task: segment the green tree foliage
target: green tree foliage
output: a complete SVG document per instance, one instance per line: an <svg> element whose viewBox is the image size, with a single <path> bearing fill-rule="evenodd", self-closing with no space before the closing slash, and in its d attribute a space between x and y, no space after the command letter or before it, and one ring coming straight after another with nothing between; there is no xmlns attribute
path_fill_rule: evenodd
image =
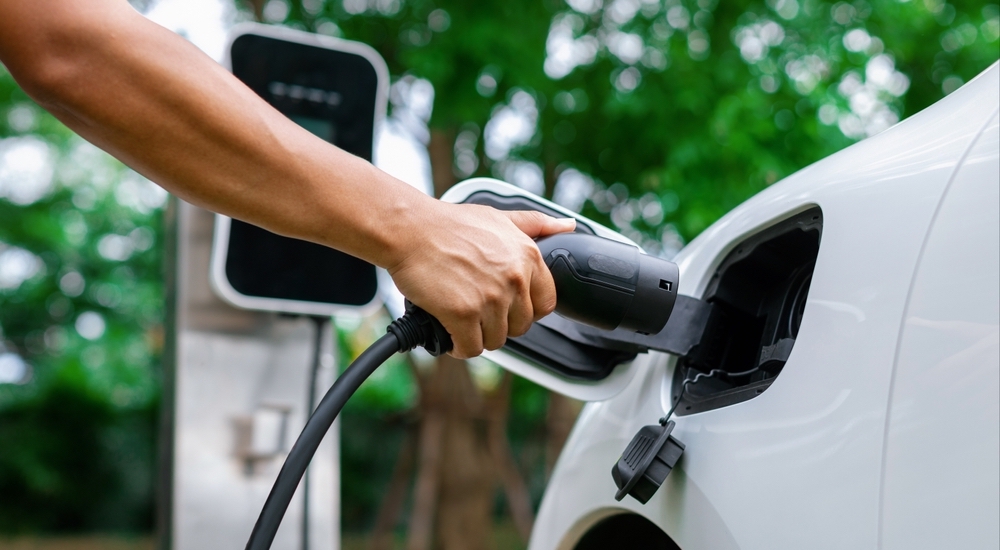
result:
<svg viewBox="0 0 1000 550"><path fill-rule="evenodd" d="M155 416L160 388L156 368L162 340L161 208L166 193L74 135L31 102L0 67L0 379L0 441L0 531L147 530L151 527Z"/></svg>
<svg viewBox="0 0 1000 550"><path fill-rule="evenodd" d="M411 75L431 81L436 94L431 125L459 138L455 142L457 175L494 175L517 181L520 174L537 174L548 194L620 229L652 250L670 254L735 205L790 173L924 108L986 68L998 55L998 7L994 2L928 0L864 0L833 2L813 0L724 1L706 0L535 0L524 2L467 2L440 0L292 0L284 23L368 42L381 51L394 75ZM528 117L532 128L512 149L490 143L490 127L507 106ZM475 153L472 161L463 160L464 149Z"/></svg>

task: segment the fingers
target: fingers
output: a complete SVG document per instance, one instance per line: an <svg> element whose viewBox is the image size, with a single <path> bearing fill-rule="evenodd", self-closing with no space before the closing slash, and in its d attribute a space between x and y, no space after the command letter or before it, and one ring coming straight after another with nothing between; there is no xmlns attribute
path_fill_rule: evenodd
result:
<svg viewBox="0 0 1000 550"><path fill-rule="evenodd" d="M531 277L527 292L519 292L511 304L508 317L508 326L513 337L523 334L530 328L531 323L549 314L554 310L557 298L553 280L540 254L536 253L532 257ZM535 238L563 232L573 231L576 226L576 220L572 218L555 218L536 211L506 211L502 213L508 217L510 221L529 237Z"/></svg>
<svg viewBox="0 0 1000 550"><path fill-rule="evenodd" d="M497 350L505 344L508 337L515 337L525 334L534 321L550 313L555 304L554 287L551 283L551 277L548 277L548 285L553 286L550 297L546 290L546 282L543 276L539 283L529 284L526 280L514 293L508 307L501 301L491 301L486 310L482 312L478 327L473 323L465 323L456 329L457 338L453 335L454 346L453 357L464 359L477 356L485 350ZM532 300L532 286L539 286L540 302ZM543 263L540 268L546 269Z"/></svg>
<svg viewBox="0 0 1000 550"><path fill-rule="evenodd" d="M531 294L531 280L526 278L520 280L515 289L507 314L507 320L508 336L520 336L527 332L531 324L535 320ZM536 265L533 269L537 269Z"/></svg>
<svg viewBox="0 0 1000 550"><path fill-rule="evenodd" d="M445 325L452 338L453 344L453 349L449 354L458 359L467 359L478 356L483 352L483 328L478 322L466 321L454 324L450 323Z"/></svg>
<svg viewBox="0 0 1000 550"><path fill-rule="evenodd" d="M457 359L469 359L480 356L484 350L481 343L481 339L475 342L464 337L470 335L474 332L478 333L480 329L470 329L470 331L462 331L463 339L468 340L464 342L453 338L453 349L447 354Z"/></svg>
<svg viewBox="0 0 1000 550"><path fill-rule="evenodd" d="M532 238L540 237L563 232L574 231L576 224L575 218L555 218L536 211L502 211L518 228L528 236Z"/></svg>
<svg viewBox="0 0 1000 550"><path fill-rule="evenodd" d="M505 305L498 304L484 315L481 322L483 348L487 350L496 350L503 346L506 341L508 333L508 313Z"/></svg>
<svg viewBox="0 0 1000 550"><path fill-rule="evenodd" d="M542 259L539 253L537 257L536 267L533 271L530 286L530 298L532 309L532 320L536 321L548 315L554 311L557 301L555 285L550 272Z"/></svg>
<svg viewBox="0 0 1000 550"><path fill-rule="evenodd" d="M463 358L478 356L484 349L493 350L503 347L508 336L515 337L525 334L533 322L551 313L555 308L557 297L554 283L548 269L534 244L529 242L519 270L508 275L507 281L510 286L505 295L486 300L487 307L479 313L479 327L470 323L455 332L461 336L455 342L454 357ZM532 238L574 230L576 221L572 218L557 219L535 211L506 211L501 213L527 236Z"/></svg>
<svg viewBox="0 0 1000 550"><path fill-rule="evenodd" d="M453 339L453 351L449 354L460 359L466 359L478 356L485 350L497 350L505 344L508 332L508 317L507 296L498 292L482 294L474 304L467 304L462 310L462 314L442 323Z"/></svg>

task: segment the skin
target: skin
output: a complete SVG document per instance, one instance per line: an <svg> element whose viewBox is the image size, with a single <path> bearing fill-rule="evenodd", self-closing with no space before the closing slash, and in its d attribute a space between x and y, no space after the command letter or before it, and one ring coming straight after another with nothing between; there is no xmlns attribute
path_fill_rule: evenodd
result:
<svg viewBox="0 0 1000 550"><path fill-rule="evenodd" d="M447 204L427 196L315 136L280 114L224 69L184 39L141 16L123 0L1 0L0 5L0 60L22 88L36 101L74 131L185 201L265 228L276 233L327 245L387 269L403 294L440 320L454 339L453 355L462 359L502 346L508 336L522 335L532 322L550 313L557 303L553 281L532 238L572 230L576 223L531 212L504 212L481 206Z"/></svg>

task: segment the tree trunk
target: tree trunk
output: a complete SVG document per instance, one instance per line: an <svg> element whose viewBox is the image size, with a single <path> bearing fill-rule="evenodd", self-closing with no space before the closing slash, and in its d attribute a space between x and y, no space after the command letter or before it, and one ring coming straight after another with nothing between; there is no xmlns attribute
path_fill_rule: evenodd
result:
<svg viewBox="0 0 1000 550"><path fill-rule="evenodd" d="M441 468L442 441L445 425L441 412L430 409L422 403L425 414L421 417L420 436L417 452L419 467L414 489L413 508L411 515L406 550L430 550L433 539L433 524L438 505L439 480Z"/></svg>
<svg viewBox="0 0 1000 550"><path fill-rule="evenodd" d="M405 437L398 454L396 463L377 515L369 546L370 550L391 550L393 546L393 533L406 499L407 491L414 467L417 446L415 430L408 428L408 432Z"/></svg>
<svg viewBox="0 0 1000 550"><path fill-rule="evenodd" d="M483 403L464 361L445 356L438 359L434 375L439 397L438 406L444 413L445 422L440 479L440 497L437 519L437 537L443 550L485 550L491 547L489 536L492 524L492 508L496 477L486 442L483 426L481 422Z"/></svg>
<svg viewBox="0 0 1000 550"><path fill-rule="evenodd" d="M488 440L491 454L502 484L512 519L517 530L523 541L527 544L533 525L533 514L529 490L518 469L510 447L507 432L507 425L513 376L510 372L505 372L500 386L489 398L487 406Z"/></svg>
<svg viewBox="0 0 1000 550"><path fill-rule="evenodd" d="M457 182L454 173L454 152L455 132L450 130L432 129L430 135L430 140L428 148L434 191L438 198Z"/></svg>
<svg viewBox="0 0 1000 550"><path fill-rule="evenodd" d="M554 154L546 154L543 166L544 197L550 200L554 198L554 192L557 179L557 166L554 160Z"/></svg>

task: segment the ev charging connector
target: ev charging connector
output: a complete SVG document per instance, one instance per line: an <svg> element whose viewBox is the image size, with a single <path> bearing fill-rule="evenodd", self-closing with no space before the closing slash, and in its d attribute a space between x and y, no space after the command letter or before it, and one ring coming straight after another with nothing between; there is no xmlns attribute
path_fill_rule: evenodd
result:
<svg viewBox="0 0 1000 550"><path fill-rule="evenodd" d="M608 239L582 233L562 233L539 239L537 245L553 277L557 291L556 314L596 328L610 331L621 329L646 335L659 333L665 326L676 301L679 270L672 262L642 253L637 247Z"/></svg>

